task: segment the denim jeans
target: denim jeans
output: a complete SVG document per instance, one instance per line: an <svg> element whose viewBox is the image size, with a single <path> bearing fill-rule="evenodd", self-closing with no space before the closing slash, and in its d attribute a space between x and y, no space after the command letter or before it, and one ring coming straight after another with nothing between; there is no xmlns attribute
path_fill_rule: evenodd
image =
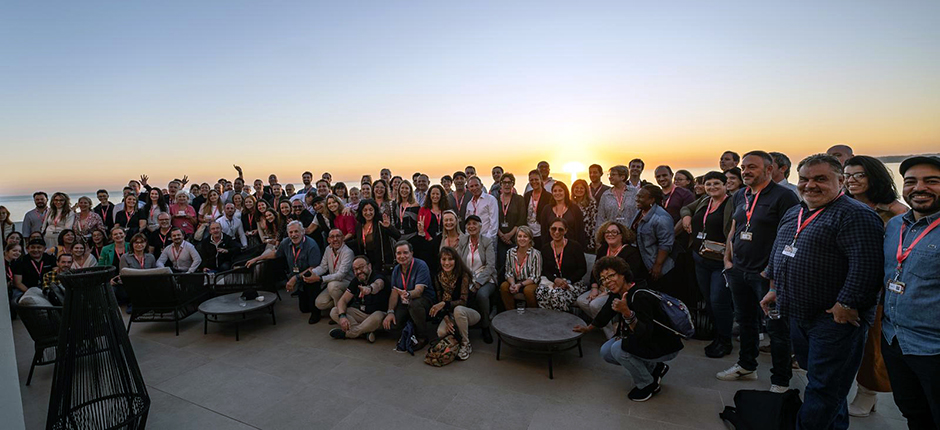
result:
<svg viewBox="0 0 940 430"><path fill-rule="evenodd" d="M651 360L638 357L630 354L623 350L621 346L622 339L612 338L603 344L600 351L600 355L606 362L623 366L630 374L636 387L644 388L655 382L652 373L658 363L669 361L677 357L678 352L673 353Z"/></svg>
<svg viewBox="0 0 940 430"><path fill-rule="evenodd" d="M882 347L882 351L893 391L894 400L902 414L908 421L909 428L916 429L940 428L940 355L924 355L920 356L903 354L896 337L890 345L883 335L880 340Z"/></svg>
<svg viewBox="0 0 940 430"><path fill-rule="evenodd" d="M489 328L490 324L491 298L495 295L496 289L496 285L490 281L485 284L481 285L479 289L474 293L471 292L468 297L468 303L472 309L476 310L481 316L480 322L479 324L481 328Z"/></svg>
<svg viewBox="0 0 940 430"><path fill-rule="evenodd" d="M792 334L795 352L799 363L806 368L808 382L804 395L804 402L799 412L796 429L832 429L841 430L849 428L849 418L846 398L860 365L870 323L862 319L859 327L849 324L840 324L835 322L831 314L823 314L811 320L803 320L791 319Z"/></svg>
<svg viewBox="0 0 940 430"><path fill-rule="evenodd" d="M769 290L769 281L756 273L749 273L734 269L724 271L731 291L734 304L735 317L740 327L740 348L738 364L746 370L756 370L758 366L757 358L759 354L759 332L763 314L759 305L760 301ZM788 319L767 319L767 329L771 342L772 365L771 378L772 385L788 386L792 375L790 339Z"/></svg>
<svg viewBox="0 0 940 430"><path fill-rule="evenodd" d="M713 320L717 334L720 338L731 339L734 314L731 291L722 273L723 269L723 262L703 258L697 253L693 253L692 256L695 263L695 271L698 284L702 294L706 301L707 309Z"/></svg>

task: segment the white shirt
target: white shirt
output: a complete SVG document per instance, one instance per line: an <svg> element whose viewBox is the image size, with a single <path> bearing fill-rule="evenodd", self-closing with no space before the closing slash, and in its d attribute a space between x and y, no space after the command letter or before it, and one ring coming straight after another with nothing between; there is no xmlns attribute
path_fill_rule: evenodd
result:
<svg viewBox="0 0 940 430"><path fill-rule="evenodd" d="M487 193L483 193L476 201L472 196L467 196L471 199L467 202L465 217L471 215L476 215L480 217L482 222L481 229L481 235L492 238L496 237L498 228L498 210L499 203L493 196Z"/></svg>
<svg viewBox="0 0 940 430"><path fill-rule="evenodd" d="M231 220L224 216L217 218L216 222L220 223L223 233L237 239L240 243L242 248L247 248L247 239L241 222L240 217L233 217Z"/></svg>
<svg viewBox="0 0 940 430"><path fill-rule="evenodd" d="M335 281L341 281L350 282L353 278L352 264L355 256L353 251L347 246L344 243L339 250L334 252L333 246L327 246L321 261L320 265L313 269L313 273L321 277L322 282L327 283Z"/></svg>
<svg viewBox="0 0 940 430"><path fill-rule="evenodd" d="M175 244L171 244L164 249L156 263L156 267L165 267L167 260L172 264L172 268L178 271L189 273L195 272L201 264L202 259L194 246L189 242L184 240L178 252Z"/></svg>

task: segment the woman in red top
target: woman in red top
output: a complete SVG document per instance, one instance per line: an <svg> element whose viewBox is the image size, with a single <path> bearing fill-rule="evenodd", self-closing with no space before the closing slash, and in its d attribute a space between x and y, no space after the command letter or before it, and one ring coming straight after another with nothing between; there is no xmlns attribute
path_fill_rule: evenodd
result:
<svg viewBox="0 0 940 430"><path fill-rule="evenodd" d="M344 235L344 241L350 240L354 237L356 222L355 217L349 214L344 214L344 210L345 206L340 198L332 194L327 196L326 201L326 206L332 226L341 230Z"/></svg>

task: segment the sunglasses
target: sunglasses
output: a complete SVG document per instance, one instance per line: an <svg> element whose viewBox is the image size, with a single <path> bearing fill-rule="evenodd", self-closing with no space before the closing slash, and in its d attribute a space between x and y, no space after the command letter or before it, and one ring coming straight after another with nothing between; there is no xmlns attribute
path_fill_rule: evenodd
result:
<svg viewBox="0 0 940 430"><path fill-rule="evenodd" d="M563 227L550 227L550 231L564 231L567 230Z"/></svg>

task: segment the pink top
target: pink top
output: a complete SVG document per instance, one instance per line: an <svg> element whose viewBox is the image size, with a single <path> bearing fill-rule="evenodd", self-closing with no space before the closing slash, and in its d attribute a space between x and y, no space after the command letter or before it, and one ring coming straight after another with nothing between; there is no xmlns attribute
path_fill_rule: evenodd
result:
<svg viewBox="0 0 940 430"><path fill-rule="evenodd" d="M194 209L191 205L186 204L184 209L180 204L171 204L169 212L172 217L172 225L181 229L184 234L190 235L195 232L195 226L191 223L190 219L178 216L181 212L185 212L185 215L189 217L195 217L196 213Z"/></svg>
<svg viewBox="0 0 940 430"><path fill-rule="evenodd" d="M350 215L340 215L334 219L334 227L338 228L342 231L344 235L355 234L356 221L354 216Z"/></svg>

